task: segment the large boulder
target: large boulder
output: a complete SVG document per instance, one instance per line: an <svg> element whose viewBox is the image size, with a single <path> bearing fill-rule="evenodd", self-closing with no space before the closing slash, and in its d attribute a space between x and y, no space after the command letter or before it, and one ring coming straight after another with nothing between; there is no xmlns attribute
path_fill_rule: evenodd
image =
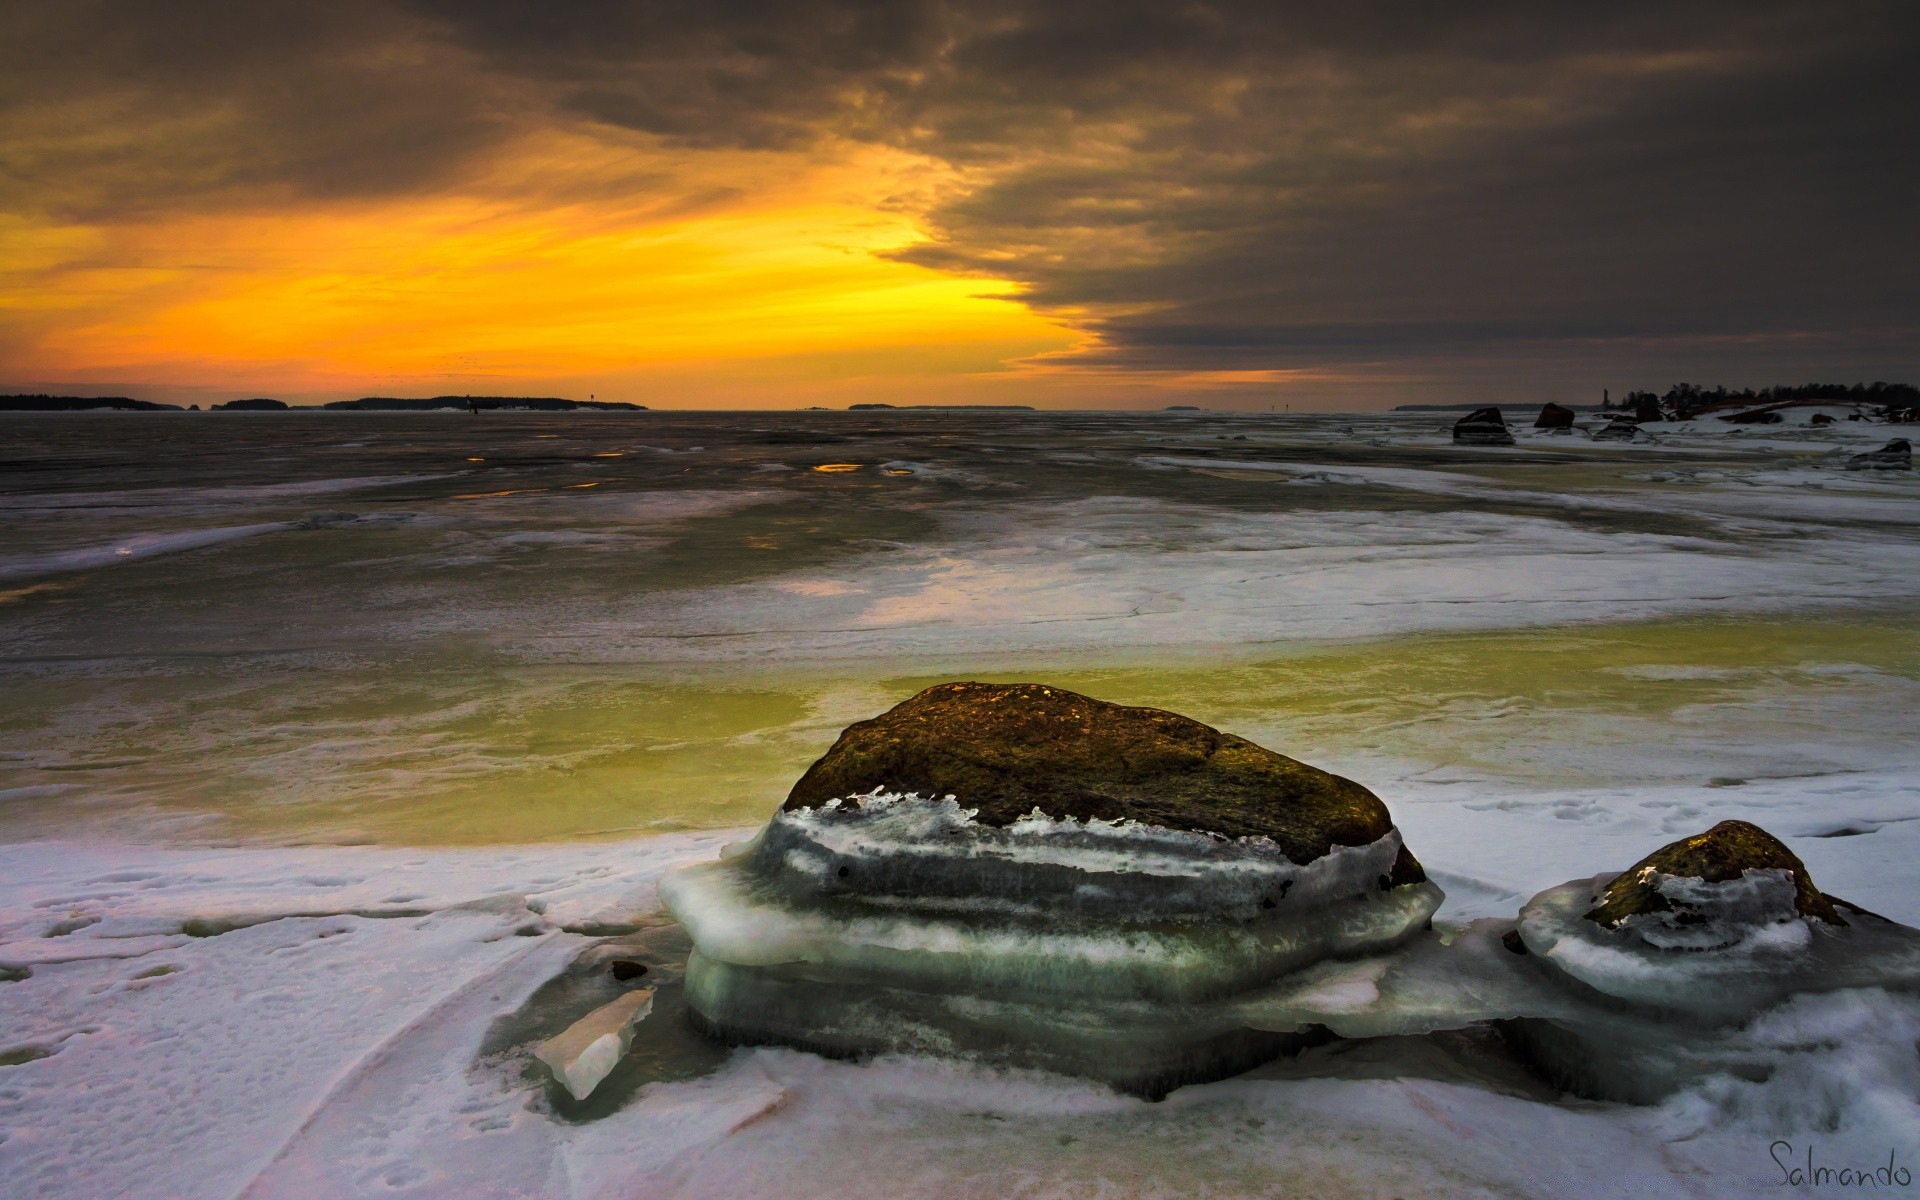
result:
<svg viewBox="0 0 1920 1200"><path fill-rule="evenodd" d="M1912 465L1911 445L1909 439L1899 438L1890 441L1879 450L1850 456L1847 465L1848 470L1910 470Z"/></svg>
<svg viewBox="0 0 1920 1200"><path fill-rule="evenodd" d="M1514 445L1514 440L1498 407L1488 407L1473 411L1456 423L1453 428L1453 441L1458 444L1481 445Z"/></svg>
<svg viewBox="0 0 1920 1200"><path fill-rule="evenodd" d="M791 811L878 792L954 798L981 824L1003 828L1035 812L1057 819L1122 821L1238 838L1269 837L1296 863L1309 863L1336 847L1374 843L1393 827L1386 806L1365 787L1172 712L1107 703L1049 685L958 682L929 688L877 717L851 725L794 786L783 808Z"/></svg>
<svg viewBox="0 0 1920 1200"><path fill-rule="evenodd" d="M664 878L660 894L693 941L686 991L694 1024L724 1042L773 1041L839 1055L928 1050L1004 1066L1039 1067L1091 1076L1145 1095L1233 1073L1320 1036L1316 1031L1251 1028L1241 999L1295 972L1383 953L1425 936L1442 896L1404 846L1384 804L1364 787L1171 712L1108 703L1044 684L951 683L928 689L879 716L847 728L752 842Z"/></svg>

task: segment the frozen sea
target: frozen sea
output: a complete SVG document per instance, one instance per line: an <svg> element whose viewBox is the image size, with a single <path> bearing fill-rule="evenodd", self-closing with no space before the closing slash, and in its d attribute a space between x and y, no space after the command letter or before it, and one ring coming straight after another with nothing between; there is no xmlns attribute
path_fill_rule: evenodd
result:
<svg viewBox="0 0 1920 1200"><path fill-rule="evenodd" d="M1845 457L1904 431L1797 411L1781 426L1671 423L1630 444L1524 430L1511 449L1452 446L1449 414L826 412L725 414L89 414L0 417L0 1185L6 1197L555 1196L1707 1196L1796 1194L1779 1162L1920 1167L1920 1006L1881 992L1808 997L1768 1017L1780 1063L1771 1081L1716 1079L1651 1109L1573 1101L1537 1084L1490 1038L1455 1035L1340 1044L1151 1104L1075 1080L903 1058L854 1063L657 1036L586 1106L569 1105L527 1061L526 1047L604 999L600 959L617 949L654 962L667 1027L681 941L659 910L654 881L761 823L840 728L941 679L1032 680L1181 712L1366 783L1448 895L1442 926L1511 912L1541 888L1628 865L1662 843L1738 816L1786 839L1827 892L1919 925L1920 478L1844 471Z"/></svg>

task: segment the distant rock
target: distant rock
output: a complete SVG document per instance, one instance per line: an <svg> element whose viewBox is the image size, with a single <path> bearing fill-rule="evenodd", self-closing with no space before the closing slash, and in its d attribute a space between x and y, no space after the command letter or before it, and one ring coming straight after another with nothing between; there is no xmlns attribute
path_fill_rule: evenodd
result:
<svg viewBox="0 0 1920 1200"><path fill-rule="evenodd" d="M1904 437L1890 441L1879 450L1850 456L1847 465L1848 470L1912 470L1912 455L1910 441Z"/></svg>
<svg viewBox="0 0 1920 1200"><path fill-rule="evenodd" d="M1717 419L1730 423L1745 424L1780 424L1783 420L1781 413L1772 408L1756 409L1721 415Z"/></svg>
<svg viewBox="0 0 1920 1200"><path fill-rule="evenodd" d="M1514 445L1514 440L1498 407L1486 407L1470 412L1453 426L1453 441L1458 444L1481 445Z"/></svg>
<svg viewBox="0 0 1920 1200"><path fill-rule="evenodd" d="M1190 405L1171 405L1165 407L1163 411L1174 412L1194 412L1201 411L1200 406Z"/></svg>
<svg viewBox="0 0 1920 1200"><path fill-rule="evenodd" d="M1548 403L1543 406L1534 423L1534 428L1553 429L1571 429L1576 415L1573 410L1554 403Z"/></svg>
<svg viewBox="0 0 1920 1200"><path fill-rule="evenodd" d="M580 1019L560 1034L538 1045L533 1055L549 1067L555 1077L576 1100L585 1100L630 1051L635 1026L651 1013L655 992L652 988L632 990Z"/></svg>
<svg viewBox="0 0 1920 1200"><path fill-rule="evenodd" d="M1824 413L1815 413L1810 419L1809 424L1816 426L1822 426L1834 424L1835 420L1830 414Z"/></svg>
<svg viewBox="0 0 1920 1200"><path fill-rule="evenodd" d="M236 400L212 406L212 411L286 411L289 407L284 401L268 398L251 398Z"/></svg>
<svg viewBox="0 0 1920 1200"><path fill-rule="evenodd" d="M1638 424L1632 420L1623 416L1616 416L1608 426L1594 432L1592 436L1597 440L1612 440L1631 441L1640 433Z"/></svg>

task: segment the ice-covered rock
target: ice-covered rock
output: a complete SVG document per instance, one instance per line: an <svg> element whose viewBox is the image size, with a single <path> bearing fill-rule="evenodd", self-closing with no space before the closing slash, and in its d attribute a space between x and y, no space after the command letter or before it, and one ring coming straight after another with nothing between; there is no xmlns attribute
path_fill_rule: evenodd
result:
<svg viewBox="0 0 1920 1200"><path fill-rule="evenodd" d="M1317 962L1386 951L1421 933L1441 900L1375 796L1363 787L1170 712L1112 705L1044 685L949 684L927 690L878 718L852 726L805 776L760 835L719 862L688 868L662 881L662 896L693 939L686 994L697 1023L726 1041L778 1041L841 1055L912 1049L1089 1075L1144 1094L1234 1072L1313 1037L1313 1032L1249 1028L1234 999Z"/></svg>
<svg viewBox="0 0 1920 1200"><path fill-rule="evenodd" d="M630 1050L636 1025L651 1013L655 991L651 987L629 991L577 1021L561 1033L537 1046L533 1053L576 1100L584 1100L609 1075Z"/></svg>
<svg viewBox="0 0 1920 1200"><path fill-rule="evenodd" d="M1514 445L1514 440L1498 407L1488 407L1473 411L1456 423L1453 428L1453 441L1460 444L1483 445Z"/></svg>
<svg viewBox="0 0 1920 1200"><path fill-rule="evenodd" d="M1890 441L1878 450L1853 455L1848 459L1847 468L1851 470L1912 470L1912 455L1910 439L1898 438Z"/></svg>
<svg viewBox="0 0 1920 1200"><path fill-rule="evenodd" d="M1728 820L1699 835L1664 846L1625 872L1562 885L1535 896L1519 914L1518 935L1552 991L1578 1005L1574 1011L1546 1004L1503 1028L1544 1070L1581 1091L1606 1098L1649 1101L1705 1074L1765 1075L1764 1057L1755 1057L1741 1030L1759 1014L1798 994L1861 988L1920 990L1920 933L1820 892L1793 852L1758 826Z"/></svg>
<svg viewBox="0 0 1920 1200"><path fill-rule="evenodd" d="M1622 416L1615 416L1607 426L1593 432L1592 437L1597 440L1614 440L1631 441L1640 433L1639 425L1632 419Z"/></svg>

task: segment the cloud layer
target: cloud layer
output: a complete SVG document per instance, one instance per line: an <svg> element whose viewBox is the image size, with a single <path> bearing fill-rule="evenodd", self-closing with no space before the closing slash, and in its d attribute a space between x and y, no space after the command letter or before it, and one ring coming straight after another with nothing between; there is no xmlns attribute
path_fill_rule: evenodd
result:
<svg viewBox="0 0 1920 1200"><path fill-rule="evenodd" d="M875 207L910 205L927 237L895 256L939 271L1011 281L1030 305L1094 335L1054 368L1097 373L1308 373L1459 382L1522 364L1545 381L1690 370L1740 383L1809 375L1855 378L1920 369L1914 196L1920 109L1910 98L1920 11L1903 4L1669 3L1590 6L1382 4L633 3L626 0L354 0L321 6L26 0L0 13L0 207L60 220L107 222L158 211L371 199L427 193L534 130L603 136L610 155L646 153L695 170L702 157L750 151L819 156L865 142L926 157L950 170L952 183L932 198L874 194Z"/></svg>

